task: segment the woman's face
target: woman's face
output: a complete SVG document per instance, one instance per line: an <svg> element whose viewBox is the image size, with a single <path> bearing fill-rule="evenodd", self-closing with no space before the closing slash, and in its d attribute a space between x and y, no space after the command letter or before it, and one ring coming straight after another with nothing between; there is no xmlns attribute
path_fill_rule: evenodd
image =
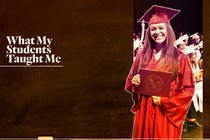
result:
<svg viewBox="0 0 210 140"><path fill-rule="evenodd" d="M156 24L151 24L150 27L150 37L156 42L154 43L161 44L166 40L167 34L166 24L164 23L160 23Z"/></svg>
<svg viewBox="0 0 210 140"><path fill-rule="evenodd" d="M184 44L186 43L181 43L183 44L179 44L178 47L180 50L185 50L186 45Z"/></svg>
<svg viewBox="0 0 210 140"><path fill-rule="evenodd" d="M196 62L196 60L197 56L195 52L191 53L190 52L189 57L191 62Z"/></svg>

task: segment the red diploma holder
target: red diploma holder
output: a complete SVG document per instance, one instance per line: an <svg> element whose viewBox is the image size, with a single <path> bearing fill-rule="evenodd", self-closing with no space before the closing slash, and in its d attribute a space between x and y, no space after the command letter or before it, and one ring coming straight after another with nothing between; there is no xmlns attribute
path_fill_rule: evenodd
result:
<svg viewBox="0 0 210 140"><path fill-rule="evenodd" d="M141 80L141 84L138 86L138 90L140 93L141 94L151 96L169 97L170 87L172 79L172 73L167 72L163 72L157 71L146 69L140 69L140 72L139 72Z"/></svg>

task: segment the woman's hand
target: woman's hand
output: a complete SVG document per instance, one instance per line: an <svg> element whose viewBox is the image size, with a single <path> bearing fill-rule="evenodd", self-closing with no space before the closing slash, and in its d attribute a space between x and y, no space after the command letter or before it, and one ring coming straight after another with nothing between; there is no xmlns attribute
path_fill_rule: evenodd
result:
<svg viewBox="0 0 210 140"><path fill-rule="evenodd" d="M134 76L131 81L133 85L134 84L135 86L139 86L141 82L140 75L138 74Z"/></svg>
<svg viewBox="0 0 210 140"><path fill-rule="evenodd" d="M161 97L157 96L152 96L154 104L157 105L161 105Z"/></svg>

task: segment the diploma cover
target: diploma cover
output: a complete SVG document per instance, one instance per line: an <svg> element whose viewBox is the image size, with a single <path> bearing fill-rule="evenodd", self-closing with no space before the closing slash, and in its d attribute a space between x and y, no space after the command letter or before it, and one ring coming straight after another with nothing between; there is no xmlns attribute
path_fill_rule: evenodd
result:
<svg viewBox="0 0 210 140"><path fill-rule="evenodd" d="M152 70L146 69L140 69L140 73L139 71L141 81L140 85L138 87L138 91L140 91L140 93L145 95L154 96L169 97L170 86L172 78L172 73L168 72L164 72Z"/></svg>

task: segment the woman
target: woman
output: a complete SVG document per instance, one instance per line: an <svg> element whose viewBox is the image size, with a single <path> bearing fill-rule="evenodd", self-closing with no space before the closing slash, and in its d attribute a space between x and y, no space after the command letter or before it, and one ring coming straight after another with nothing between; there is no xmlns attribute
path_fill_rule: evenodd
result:
<svg viewBox="0 0 210 140"><path fill-rule="evenodd" d="M134 139L139 138L181 138L182 126L185 116L190 105L194 90L194 85L192 71L188 60L186 56L180 51L174 47L175 36L172 28L170 25L170 19L180 11L166 7L154 5L146 12L140 20L144 20L150 24L146 33L143 50L138 53L129 73L126 81L125 90L133 95L134 104L131 111L135 113L133 129L133 134L132 136ZM172 72L172 79L170 87L170 97L147 96L136 90L141 83L141 74L139 74L139 68L144 68L166 72Z"/></svg>
<svg viewBox="0 0 210 140"><path fill-rule="evenodd" d="M197 49L196 51L192 46L186 49L186 53L190 62L192 70L194 76L195 86L195 90L193 98L192 98L195 109L195 111L198 111L203 112L203 89L202 91L203 87L203 71L204 70L200 69L198 62L200 59L200 57L198 57L199 52L200 53ZM198 96L198 100L197 98ZM198 101L199 99L199 103Z"/></svg>
<svg viewBox="0 0 210 140"><path fill-rule="evenodd" d="M198 128L202 128L203 126L197 122L196 117L196 112L198 111L203 112L203 93L202 86L203 88L202 76L202 72L200 68L199 67L198 62L197 62L199 58L198 59L196 51L197 52L192 45L190 45L185 49L185 53L188 57L192 70L194 78L195 86L194 94L192 98L192 102L190 106L187 114L186 117L183 127L183 132L187 132L188 130L188 126L194 126ZM199 103L198 101L199 99Z"/></svg>

